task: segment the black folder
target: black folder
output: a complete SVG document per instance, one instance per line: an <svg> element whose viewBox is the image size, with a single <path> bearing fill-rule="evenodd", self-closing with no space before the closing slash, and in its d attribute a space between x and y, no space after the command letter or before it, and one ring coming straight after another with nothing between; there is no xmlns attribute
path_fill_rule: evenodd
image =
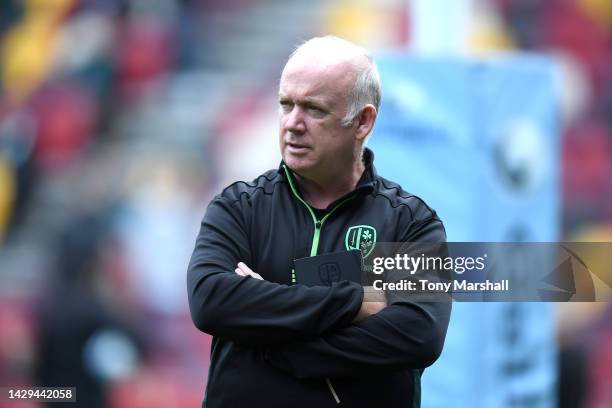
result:
<svg viewBox="0 0 612 408"><path fill-rule="evenodd" d="M294 266L297 283L309 286L331 286L333 283L347 280L361 284L362 272L362 264L361 251L357 250L330 253L311 257L302 258L294 260Z"/></svg>

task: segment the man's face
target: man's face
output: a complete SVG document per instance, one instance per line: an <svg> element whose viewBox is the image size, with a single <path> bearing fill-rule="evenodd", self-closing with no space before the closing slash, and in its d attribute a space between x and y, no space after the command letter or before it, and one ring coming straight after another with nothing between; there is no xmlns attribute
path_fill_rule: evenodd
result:
<svg viewBox="0 0 612 408"><path fill-rule="evenodd" d="M280 113L280 147L283 160L292 170L305 177L312 178L329 177L352 161L355 148L355 127L341 127L341 122L347 111L348 94L354 83L354 72L349 64L321 65L302 59L291 59L287 64L281 77L279 93Z"/></svg>

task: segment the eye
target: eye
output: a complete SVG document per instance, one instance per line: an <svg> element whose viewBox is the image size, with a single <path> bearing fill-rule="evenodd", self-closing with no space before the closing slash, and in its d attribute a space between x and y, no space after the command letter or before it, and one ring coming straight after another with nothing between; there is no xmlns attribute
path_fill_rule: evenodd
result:
<svg viewBox="0 0 612 408"><path fill-rule="evenodd" d="M280 100L279 103L280 107L283 111L287 112L291 111L293 107L293 103L287 100Z"/></svg>
<svg viewBox="0 0 612 408"><path fill-rule="evenodd" d="M319 107L315 105L308 105L304 107L310 114L316 117L321 117L325 115L326 113L326 111Z"/></svg>

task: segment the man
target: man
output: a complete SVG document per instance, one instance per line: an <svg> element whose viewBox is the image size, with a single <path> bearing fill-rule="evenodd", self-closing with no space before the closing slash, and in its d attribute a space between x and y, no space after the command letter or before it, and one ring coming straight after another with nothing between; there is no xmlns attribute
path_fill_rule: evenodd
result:
<svg viewBox="0 0 612 408"><path fill-rule="evenodd" d="M421 371L435 361L441 352L450 313L450 304L397 301L386 303L364 301L363 287L345 280L328 286L307 287L295 282L294 259L350 249L350 237L360 233L367 251L376 242L445 242L445 231L436 213L417 197L403 191L400 186L377 175L372 152L363 145L374 125L381 98L379 74L373 61L363 49L335 36L309 39L292 54L282 73L279 90L281 166L276 170L267 171L250 183L238 182L229 186L209 204L188 270L188 295L193 322L199 329L214 336L204 407L333 407L339 404L348 407L410 407L419 405Z"/></svg>

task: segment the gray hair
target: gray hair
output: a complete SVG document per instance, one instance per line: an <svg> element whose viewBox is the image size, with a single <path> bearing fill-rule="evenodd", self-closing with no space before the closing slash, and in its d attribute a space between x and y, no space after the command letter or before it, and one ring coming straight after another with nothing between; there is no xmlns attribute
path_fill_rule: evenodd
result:
<svg viewBox="0 0 612 408"><path fill-rule="evenodd" d="M372 104L378 112L380 105L382 96L380 76L376 65L371 57L367 54L369 64L358 73L355 83L348 97L348 107L347 112L341 123L342 126L347 127L351 126L356 117L358 116L365 105Z"/></svg>
<svg viewBox="0 0 612 408"><path fill-rule="evenodd" d="M373 59L365 49L348 41L335 36L331 36L316 37L306 41L297 47L290 55L289 60L302 51L319 46L328 47L333 47L338 50L350 54L353 60L360 57L365 59L365 64L357 62L354 64L357 76L353 87L348 95L348 102L347 113L341 121L341 126L345 127L349 127L367 104L372 104L378 112L382 98L381 81L377 66Z"/></svg>

